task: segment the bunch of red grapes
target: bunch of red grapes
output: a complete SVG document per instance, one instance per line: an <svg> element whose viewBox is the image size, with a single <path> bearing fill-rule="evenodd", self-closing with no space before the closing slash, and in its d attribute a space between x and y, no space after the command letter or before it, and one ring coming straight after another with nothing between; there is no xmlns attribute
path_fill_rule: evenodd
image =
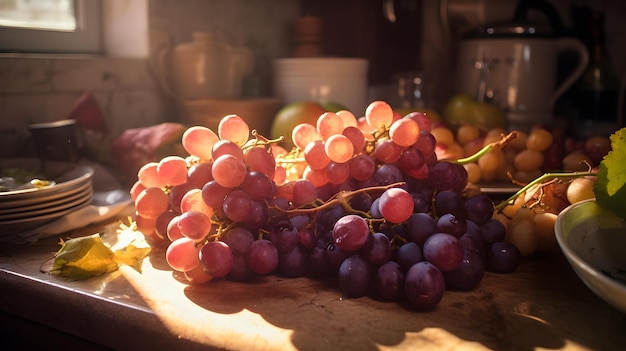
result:
<svg viewBox="0 0 626 351"><path fill-rule="evenodd" d="M486 271L506 273L514 271L520 262L520 250L505 240L506 230L503 224L494 218L494 204L487 194L466 195L463 191L469 181L463 165L437 159L435 152L436 140L430 132L432 123L426 114L418 112L399 117L385 101L373 101L360 119L349 111L327 112L319 117L316 125L302 123L294 129L291 137L295 147L289 151L280 146L281 139L270 140L250 130L244 119L236 115L224 116L216 131L202 126L189 127L181 138L188 157L170 156L143 166L131 191L136 207L136 226L146 235L167 245L166 260L173 270L182 271L191 284L200 284L219 278L248 282L261 275L278 274L288 277L306 276L327 279L338 279L338 286L346 297L370 296L390 301L407 302L417 310L433 309L440 301L446 289L471 290L479 284Z"/></svg>

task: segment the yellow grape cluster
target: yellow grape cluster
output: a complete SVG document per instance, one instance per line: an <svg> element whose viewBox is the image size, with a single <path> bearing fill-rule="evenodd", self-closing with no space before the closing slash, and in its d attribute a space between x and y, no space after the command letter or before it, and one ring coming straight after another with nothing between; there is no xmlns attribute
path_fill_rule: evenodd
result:
<svg viewBox="0 0 626 351"><path fill-rule="evenodd" d="M438 159L460 159L474 154L486 145L501 139L503 135L513 132L516 136L506 143L493 149L486 155L475 162L464 164L469 176L469 182L475 184L498 183L509 183L513 181L519 184L526 184L536 179L547 172L574 172L587 171L598 166L602 159L610 150L610 141L607 135L595 135L582 140L567 135L560 129L551 129L538 125L527 132L519 130L507 131L500 129L492 129L485 131L471 125L463 125L454 131L442 123L433 127L431 132L437 140L437 153Z"/></svg>
<svg viewBox="0 0 626 351"><path fill-rule="evenodd" d="M517 136L505 144L494 148L476 161L463 164L468 173L468 182L475 184L500 183L515 183L521 185L533 182L548 172L564 173L593 171L601 159L609 150L609 139L602 136L596 136L580 141L578 145L573 145L568 149L558 137L546 128L538 126L527 132L514 130ZM550 251L558 248L554 233L554 227L557 215L566 207L574 203L594 198L593 186L595 181L595 176L576 176L550 179L535 185L517 197L514 202L496 211L495 217L503 223L507 229L506 241L516 245L524 257L539 251ZM501 129L492 129L485 132L472 125L462 125L455 131L442 124L432 127L431 132L437 140L437 155L439 159L460 159L473 155L487 145L501 139L508 132Z"/></svg>
<svg viewBox="0 0 626 351"><path fill-rule="evenodd" d="M465 164L470 184L485 183L511 182L511 178L520 183L527 183L541 176L544 172L543 166L546 151L551 147L555 139L552 133L546 129L537 127L528 132L515 130L516 137L506 144L495 148L475 162ZM472 155L488 144L501 139L507 131L500 129L492 129L486 132L481 131L478 127L471 125L463 125L458 128L456 133L443 125L433 129L432 133L438 140L438 157L445 159L458 159Z"/></svg>
<svg viewBox="0 0 626 351"><path fill-rule="evenodd" d="M595 176L582 176L569 179L557 178L534 185L515 199L511 204L502 207L500 211L496 211L495 218L501 221L507 229L506 241L516 245L523 256L528 256L538 251L549 251L558 249L554 231L555 224L558 214L569 205L595 197L593 190L595 180Z"/></svg>

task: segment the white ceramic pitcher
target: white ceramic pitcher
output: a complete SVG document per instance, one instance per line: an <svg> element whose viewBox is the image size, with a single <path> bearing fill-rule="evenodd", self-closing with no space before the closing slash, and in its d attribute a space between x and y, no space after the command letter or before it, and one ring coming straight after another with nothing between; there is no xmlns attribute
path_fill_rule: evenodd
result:
<svg viewBox="0 0 626 351"><path fill-rule="evenodd" d="M526 129L537 123L545 123L550 122L556 100L571 87L584 72L589 60L587 48L580 40L566 37L557 37L546 27L528 24L486 25L466 37L461 42L458 60L458 75L460 90L473 96L480 100L492 102L502 108L507 114L511 127ZM568 51L575 53L578 59L576 65L562 81L557 84L557 65L559 61L559 55Z"/></svg>
<svg viewBox="0 0 626 351"><path fill-rule="evenodd" d="M192 36L193 40L162 51L159 56L157 64L162 75L164 75L165 88L181 102L189 100L205 98L236 98L241 97L243 79L253 71L254 65L254 58L251 50L245 47L236 47L220 41L210 32L194 32Z"/></svg>

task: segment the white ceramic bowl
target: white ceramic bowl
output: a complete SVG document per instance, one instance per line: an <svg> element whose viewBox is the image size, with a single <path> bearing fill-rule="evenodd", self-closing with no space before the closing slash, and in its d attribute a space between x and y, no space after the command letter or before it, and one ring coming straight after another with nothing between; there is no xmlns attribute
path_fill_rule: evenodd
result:
<svg viewBox="0 0 626 351"><path fill-rule="evenodd" d="M626 313L626 282L611 277L606 273L617 268L626 273L626 222L615 214L603 209L593 200L587 200L569 206L558 215L555 227L556 238L562 251L576 273L587 286L600 297L616 308Z"/></svg>
<svg viewBox="0 0 626 351"><path fill-rule="evenodd" d="M369 61L363 58L318 57L314 58L286 58L276 59L273 63L273 94L280 98L286 103L301 101L316 101L322 103L332 102L341 104L350 110L356 115L363 115L368 103L368 75Z"/></svg>

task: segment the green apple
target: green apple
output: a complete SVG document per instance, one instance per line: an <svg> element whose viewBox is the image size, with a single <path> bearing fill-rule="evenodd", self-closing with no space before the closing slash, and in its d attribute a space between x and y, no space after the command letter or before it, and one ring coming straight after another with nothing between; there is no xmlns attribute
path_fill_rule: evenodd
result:
<svg viewBox="0 0 626 351"><path fill-rule="evenodd" d="M432 122L438 122L442 121L442 119L440 115L436 110L427 108L393 108L393 110L399 114L401 116L405 116L411 113L416 112L422 112L426 114Z"/></svg>
<svg viewBox="0 0 626 351"><path fill-rule="evenodd" d="M349 110L348 108L339 103L331 101L327 102L323 102L319 104L328 111L331 112L337 112L343 110Z"/></svg>
<svg viewBox="0 0 626 351"><path fill-rule="evenodd" d="M277 113L273 120L270 133L270 136L273 140L284 136L284 142L281 144L289 150L294 146L291 137L293 129L300 123L309 123L313 125L316 125L318 117L322 114L329 111L319 103L308 101L302 101L300 102L292 102L282 107Z"/></svg>
<svg viewBox="0 0 626 351"><path fill-rule="evenodd" d="M443 111L444 120L449 126L455 129L464 124L473 125L484 130L487 130L496 128L507 129L507 121L504 112L496 106L488 103L478 102L466 94L457 94L448 101Z"/></svg>

